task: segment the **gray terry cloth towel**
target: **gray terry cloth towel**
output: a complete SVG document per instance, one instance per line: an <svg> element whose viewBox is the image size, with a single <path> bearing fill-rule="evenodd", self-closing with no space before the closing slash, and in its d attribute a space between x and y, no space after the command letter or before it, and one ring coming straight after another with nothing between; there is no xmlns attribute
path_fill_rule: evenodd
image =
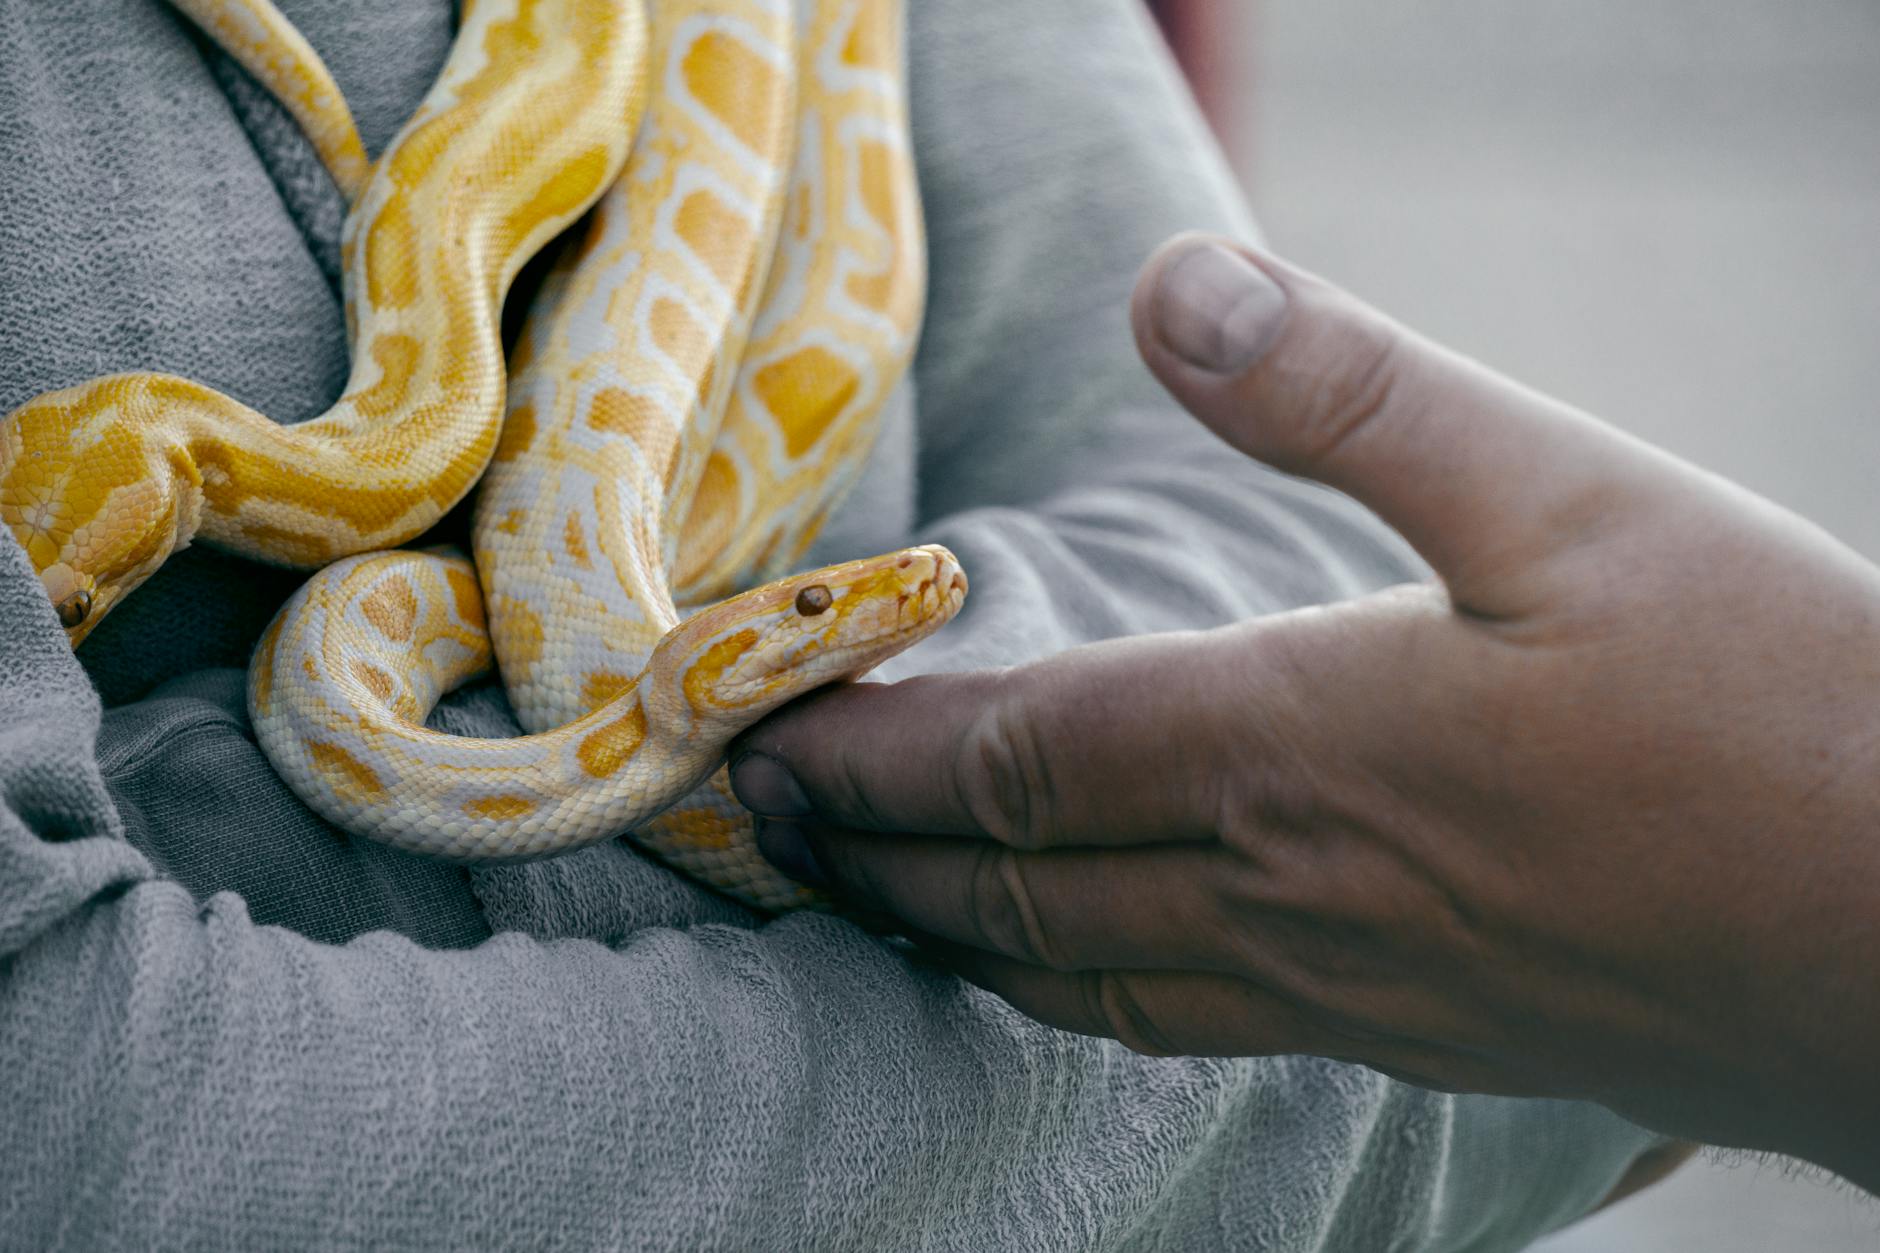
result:
<svg viewBox="0 0 1880 1253"><path fill-rule="evenodd" d="M1320 1059L1166 1060L1045 1028L840 920L810 914L765 922L612 843L556 862L472 875L348 839L309 816L281 787L247 735L238 666L294 576L192 551L129 600L74 658L12 540L0 542L0 1239L7 1248L536 1247L934 1249L1511 1249L1587 1210L1653 1138L1592 1106L1440 1096ZM1350 502L1233 456L1168 402L1135 360L1123 314L1135 267L1160 238L1185 227L1251 234L1245 210L1132 0L910 0L912 109L932 243L931 307L913 389L822 555L922 538L953 546L975 581L965 615L891 674L1005 664L1108 635L1203 626L1351 595L1422 573L1400 542ZM210 382L287 421L320 412L343 384L346 354L330 261L339 203L296 131L157 0L0 0L0 410L108 370L163 368ZM347 90L371 145L382 145L422 94L450 39L449 0L281 0ZM510 727L500 693L487 685L451 701L438 724L483 733Z"/></svg>

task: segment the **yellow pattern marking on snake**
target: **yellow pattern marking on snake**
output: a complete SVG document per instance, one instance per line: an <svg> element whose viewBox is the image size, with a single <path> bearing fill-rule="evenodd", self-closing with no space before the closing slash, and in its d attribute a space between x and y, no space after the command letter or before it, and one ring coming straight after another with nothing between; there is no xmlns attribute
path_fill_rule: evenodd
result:
<svg viewBox="0 0 1880 1253"><path fill-rule="evenodd" d="M766 148L775 112L770 104L784 94L778 70L738 39L714 30L697 39L683 58L682 75L693 97L720 120L748 150L760 151Z"/></svg>
<svg viewBox="0 0 1880 1253"><path fill-rule="evenodd" d="M714 701L716 688L728 670L744 657L758 641L758 633L753 630L744 630L709 647L687 670L684 677L684 693L694 708L706 706Z"/></svg>
<svg viewBox="0 0 1880 1253"><path fill-rule="evenodd" d="M606 724L582 740L577 751L577 758L585 772L596 778L606 778L616 773L635 756L646 736L647 724L644 712L637 704L625 714Z"/></svg>
<svg viewBox="0 0 1880 1253"><path fill-rule="evenodd" d="M638 680L633 676L601 670L596 670L584 675L581 700L587 710L591 711L609 703L633 687Z"/></svg>
<svg viewBox="0 0 1880 1253"><path fill-rule="evenodd" d="M389 673L363 660L355 660L353 664L353 675L381 701L391 702L397 690L397 680Z"/></svg>
<svg viewBox="0 0 1880 1253"><path fill-rule="evenodd" d="M581 517L578 512L570 511L567 516L563 533L563 547L569 557L578 565L584 568L591 568L592 562L583 534Z"/></svg>
<svg viewBox="0 0 1880 1253"><path fill-rule="evenodd" d="M691 375L703 368L712 346L710 333L693 318L684 306L675 300L661 299L654 302L649 319L649 326L654 343L674 364L681 373Z"/></svg>
<svg viewBox="0 0 1880 1253"><path fill-rule="evenodd" d="M863 5L859 10L842 51L842 61L851 67L887 71L898 54L898 34L880 7Z"/></svg>
<svg viewBox="0 0 1880 1253"><path fill-rule="evenodd" d="M501 436L493 458L497 460L509 460L527 453L533 441L536 430L533 404L521 403L512 408L505 420Z"/></svg>
<svg viewBox="0 0 1880 1253"><path fill-rule="evenodd" d="M410 639L416 619L418 606L415 592L409 582L402 578L393 577L385 580L360 602L360 609L365 618L387 639L400 642Z"/></svg>
<svg viewBox="0 0 1880 1253"><path fill-rule="evenodd" d="M541 619L531 606L500 597L488 605L488 610L501 620L501 629L505 639L505 646L502 654L505 665L529 666L541 659L546 635Z"/></svg>
<svg viewBox="0 0 1880 1253"><path fill-rule="evenodd" d="M470 816L502 821L519 818L533 812L536 807L535 802L524 796L507 794L470 799L463 804L463 811Z"/></svg>
<svg viewBox="0 0 1880 1253"><path fill-rule="evenodd" d="M785 453L793 459L803 457L859 392L862 383L856 372L832 353L820 346L810 346L757 370L753 378L753 388L773 416L783 437Z"/></svg>
<svg viewBox="0 0 1880 1253"><path fill-rule="evenodd" d="M306 749L316 768L323 770L337 786L358 796L373 797L383 795L385 790L379 776L367 765L345 749L334 744L308 740Z"/></svg>
<svg viewBox="0 0 1880 1253"><path fill-rule="evenodd" d="M454 565L446 569L446 580L451 593L457 619L474 632L480 634L487 630L481 591L474 577Z"/></svg>
<svg viewBox="0 0 1880 1253"><path fill-rule="evenodd" d="M697 582L705 568L703 564L725 550L739 516L737 495L740 489L739 473L723 449L714 448L701 475L698 492L686 519L686 533L674 574L674 583L684 586Z"/></svg>
<svg viewBox="0 0 1880 1253"><path fill-rule="evenodd" d="M625 436L638 442L649 438L667 420L658 406L647 398L612 386L596 393L589 407L587 422L593 431Z"/></svg>
<svg viewBox="0 0 1880 1253"><path fill-rule="evenodd" d="M703 259L722 283L729 288L744 280L750 269L740 263L740 256L749 250L745 236L750 232L750 222L713 192L699 191L687 196L681 203L675 215L674 229L696 255Z"/></svg>
<svg viewBox="0 0 1880 1253"><path fill-rule="evenodd" d="M377 382L356 397L355 402L360 411L369 417L382 418L404 408L411 385L420 363L422 350L417 340L408 334L387 331L373 339L369 351L373 360L380 367L381 375Z"/></svg>
<svg viewBox="0 0 1880 1253"><path fill-rule="evenodd" d="M528 199L503 219L503 231L497 236L499 247L514 250L544 220L565 220L578 215L602 190L617 167L611 146L598 145L581 154L540 186Z"/></svg>
<svg viewBox="0 0 1880 1253"><path fill-rule="evenodd" d="M416 251L416 233L412 223L408 198L403 194L394 194L385 201L366 232L368 299L379 309L400 309L414 304L420 297L419 275L415 269L400 262Z"/></svg>
<svg viewBox="0 0 1880 1253"><path fill-rule="evenodd" d="M861 201L871 219L884 225L892 221L895 201L894 184L894 154L882 144L866 142L857 145L858 177ZM875 273L855 273L847 280L847 289L852 298L869 308L885 312L901 286L901 277L890 269Z"/></svg>
<svg viewBox="0 0 1880 1253"><path fill-rule="evenodd" d="M740 836L739 824L708 813L695 811L676 816L662 825L666 837L675 849L682 849L690 853L719 852L732 849Z"/></svg>

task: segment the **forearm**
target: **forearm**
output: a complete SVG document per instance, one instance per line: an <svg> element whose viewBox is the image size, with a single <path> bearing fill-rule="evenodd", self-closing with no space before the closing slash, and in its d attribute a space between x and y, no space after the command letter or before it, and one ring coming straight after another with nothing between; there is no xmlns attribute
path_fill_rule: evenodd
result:
<svg viewBox="0 0 1880 1253"><path fill-rule="evenodd" d="M32 1244L274 1247L284 1236L323 1245L494 1247L537 1242L553 1232L572 1246L597 1247L631 1231L638 1242L669 1247L866 1229L901 1190L783 1205L845 1170L827 1136L802 1137L803 1127L839 1125L843 1084L824 1086L790 1066L812 1026L806 1006L821 1000L815 961L786 973L745 936L657 933L620 951L578 942L544 946L511 935L467 953L431 953L383 932L334 948L250 924L239 901L222 895L201 909L174 885L151 883L72 915L14 958L0 983L0 1056L7 1058L0 1154L10 1165L0 1196L8 1230ZM934 980L899 1008L915 1032L947 1033L934 1020L957 995ZM830 1063L839 1072L869 1061L839 1053Z"/></svg>
<svg viewBox="0 0 1880 1253"><path fill-rule="evenodd" d="M1405 1222L1424 1214L1440 1158L1394 1151L1378 1161L1374 1125L1434 1126L1443 1099L1356 1076L1342 1084L1310 1079L1321 1113L1270 1128L1265 1115L1294 1082L1283 1068L1252 1062L1154 1063L1108 1043L1054 1032L826 917L796 916L762 929L649 930L622 948L501 936L470 952L431 952L383 932L334 948L251 923L239 900L223 894L201 908L174 884L148 882L69 911L0 966L1 1215L24 1242L37 1245L505 1247L549 1242L578 1247L894 1247L918 1231L946 1245L1119 1247L1133 1233L1193 1231L1222 1215L1239 1231L1262 1215L1306 1231L1341 1222L1342 1209L1319 1200L1326 1175L1403 1199ZM1041 1180L1064 1190L1063 1207L1038 1213Z"/></svg>
<svg viewBox="0 0 1880 1253"><path fill-rule="evenodd" d="M643 930L619 947L503 935L469 951L429 950L383 931L334 946L253 922L242 899L224 892L199 903L122 839L90 749L98 711L22 553L0 537L0 1059L0 1218L27 1243L82 1246L317 1243L432 1247L636 1243L656 1245L894 1246L915 1230L969 1248L1082 1231L1094 1245L1190 1223L1214 1204L1177 1186L1204 1153L1238 1194L1261 1196L1271 1156L1249 1141L1271 1084L1259 1063L1155 1064L1097 1040L1061 1036L831 918L797 915L756 931L726 926ZM1371 1121L1382 1114L1429 1123L1439 1098L1372 1085L1322 1094L1354 1115L1312 1134L1314 1170L1353 1171L1371 1155ZM1433 1186L1434 1158L1394 1159L1389 1186L1419 1196ZM1335 1218L1303 1185L1272 1201L1303 1225ZM1036 1214L1038 1180L1075 1181L1071 1214ZM1094 1129L1126 1122L1143 1133L1124 1155Z"/></svg>

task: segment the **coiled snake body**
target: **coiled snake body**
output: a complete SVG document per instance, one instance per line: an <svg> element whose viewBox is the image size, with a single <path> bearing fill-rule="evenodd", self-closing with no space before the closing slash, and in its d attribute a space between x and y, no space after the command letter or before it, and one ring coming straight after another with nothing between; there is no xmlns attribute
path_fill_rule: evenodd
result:
<svg viewBox="0 0 1880 1253"><path fill-rule="evenodd" d="M35 400L0 423L0 511L32 556L74 640L192 534L273 561L312 565L412 538L462 495L493 452L474 514L474 562L444 551L366 553L325 566L281 609L250 666L250 703L258 738L281 774L309 804L347 829L430 855L492 862L555 853L629 831L667 860L767 909L821 902L757 856L749 820L714 770L731 735L796 694L863 671L935 630L958 611L966 583L951 555L934 546L843 564L721 598L792 568L867 453L877 412L911 357L924 287L924 252L905 122L897 0L660 0L647 20L626 0L476 0L434 92L369 173L331 76L265 0L175 0L293 111L342 188L359 186L344 242L356 377L332 415L284 429L203 388L164 376L120 376ZM492 664L492 651L525 737L475 741L422 726L439 697ZM592 219L548 275L504 373L495 320L520 262L592 204ZM78 451L102 438L122 445L104 473Z"/></svg>

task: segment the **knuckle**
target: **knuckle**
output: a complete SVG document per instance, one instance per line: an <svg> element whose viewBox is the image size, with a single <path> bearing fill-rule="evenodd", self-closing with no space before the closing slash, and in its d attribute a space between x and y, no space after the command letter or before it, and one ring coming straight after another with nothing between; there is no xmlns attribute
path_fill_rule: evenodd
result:
<svg viewBox="0 0 1880 1253"><path fill-rule="evenodd" d="M1167 1057L1179 1055L1180 1051L1145 1009L1130 982L1128 972L1112 970L1088 972L1081 980L1086 1016L1132 1052L1151 1057Z"/></svg>
<svg viewBox="0 0 1880 1253"><path fill-rule="evenodd" d="M1052 796L1049 757L1038 725L1023 703L1003 695L994 699L964 738L954 772L960 805L982 831L1004 845L1026 849L1042 847L1048 840Z"/></svg>
<svg viewBox="0 0 1880 1253"><path fill-rule="evenodd" d="M1020 855L995 843L982 848L974 863L969 882L968 916L976 930L998 951L1028 963L1060 971L1071 969L1069 960L1054 941L1044 921Z"/></svg>
<svg viewBox="0 0 1880 1253"><path fill-rule="evenodd" d="M1326 360L1336 362L1336 368L1315 371L1312 377L1302 380L1304 395L1295 412L1302 416L1301 425L1293 432L1296 454L1308 463L1322 464L1356 439L1381 416L1393 410L1399 384L1407 369L1404 333L1379 316L1360 310L1356 316L1341 317L1320 347Z"/></svg>
<svg viewBox="0 0 1880 1253"><path fill-rule="evenodd" d="M1231 848L1256 860L1277 841L1310 836L1325 820L1320 743L1325 714L1320 698L1324 668L1315 639L1336 635L1336 622L1323 610L1305 610L1298 620L1305 630L1260 629L1242 637L1238 668L1226 672L1237 681L1233 691L1238 708L1248 711L1237 718L1234 754L1216 774L1223 781L1212 799L1215 833Z"/></svg>
<svg viewBox="0 0 1880 1253"><path fill-rule="evenodd" d="M835 769L830 773L835 786L817 800L819 812L864 830L887 830L886 818L877 807L869 777L857 755L849 751L840 751L835 756Z"/></svg>
<svg viewBox="0 0 1880 1253"><path fill-rule="evenodd" d="M1379 975L1376 945L1367 942L1364 928L1355 927L1341 917L1328 917L1321 922L1308 915L1291 917L1273 933L1285 956L1269 964L1263 975L1271 980L1279 992L1294 1002L1334 1013L1358 1009L1375 986Z"/></svg>

